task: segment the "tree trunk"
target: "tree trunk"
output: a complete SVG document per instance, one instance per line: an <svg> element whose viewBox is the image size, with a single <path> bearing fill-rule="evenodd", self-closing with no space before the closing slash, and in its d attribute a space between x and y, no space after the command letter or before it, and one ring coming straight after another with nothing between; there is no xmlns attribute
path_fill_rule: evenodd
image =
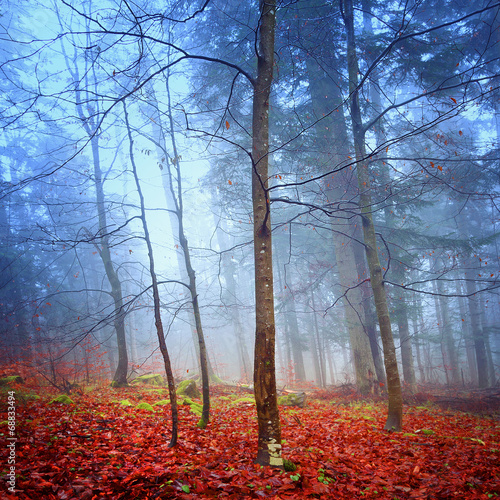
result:
<svg viewBox="0 0 500 500"><path fill-rule="evenodd" d="M452 384L456 385L460 383L460 375L458 363L458 356L454 338L453 337L452 325L450 319L448 297L446 297L447 291L442 281L437 280L437 288L439 295L439 301L441 306L442 320L442 329L448 360L448 365L444 368L451 373Z"/></svg>
<svg viewBox="0 0 500 500"><path fill-rule="evenodd" d="M240 315L239 307L235 305L230 308L230 314L234 330L240 370L240 380L245 383L249 383L251 379L252 367ZM226 283L227 295L227 300L236 302L238 298L237 288L237 284L234 276L237 270L229 252L221 253L221 271ZM221 252L230 247L230 243L228 238L224 222L222 219L216 223L216 232L217 238ZM215 196L212 196L213 205L217 203Z"/></svg>
<svg viewBox="0 0 500 500"><path fill-rule="evenodd" d="M470 279L466 279L466 289L469 296L468 299L472 332L476 356L476 360L478 371L478 384L480 388L484 388L488 387L487 353L480 321L480 314L478 304L478 299L476 295L476 286L474 281Z"/></svg>
<svg viewBox="0 0 500 500"><path fill-rule="evenodd" d="M114 304L114 325L116 333L118 353L118 363L113 380L113 386L127 386L128 359L126 343L126 335L124 322L123 297L121 283L112 261L109 245L109 229L107 223L107 218L99 151L99 128L94 118L99 115L99 110L96 110L93 117L89 117L84 114L80 91L76 91L76 110L83 123L83 127L89 138L93 157L94 177L96 192L96 203L98 215L98 224L99 228L95 243L104 266L107 277L111 287L111 294ZM80 81L79 68L64 52L66 65L75 82ZM86 88L90 88L90 78L94 78L95 95L98 94L95 75L88 66L89 62L87 59L84 74L84 78L86 82ZM87 95L84 101L89 102L95 101Z"/></svg>
<svg viewBox="0 0 500 500"><path fill-rule="evenodd" d="M357 388L363 395L371 391L375 368L370 340L365 329L367 315L365 314L363 292L359 285L360 277L359 269L364 265L364 258L356 254L356 247L361 236L356 217L358 209L353 204L357 190L355 177L348 168L325 178L323 189L328 198L328 202L338 204L339 216L330 215L336 262L339 275L339 294L342 298L350 341L354 359L354 368ZM327 118L317 122L316 127L317 140L323 153L328 159L328 168L338 168L348 155L348 139L344 115L341 111L343 99L339 89L330 79L325 77L322 70L311 58L307 58L310 91L316 119L320 119L326 110L339 108L339 113L333 113Z"/></svg>
<svg viewBox="0 0 500 500"><path fill-rule="evenodd" d="M314 316L314 330L313 335L316 334L316 344L318 351L319 366L321 379L321 387L326 387L326 379L325 358L324 339L321 339L317 316L314 291L311 292L311 297Z"/></svg>
<svg viewBox="0 0 500 500"><path fill-rule="evenodd" d="M164 332L161 318L159 293L152 246L149 234L146 217L144 199L138 176L134 158L133 145L133 141L129 124L127 110L125 105L125 101L123 101L125 117L129 141L130 153L130 158L137 190L140 200L141 218L146 244L147 244L153 295L155 323L160 350L163 357L169 391L171 411L172 415L172 432L171 439L168 446L172 447L176 445L178 437L178 413L175 383L170 361L168 350L166 345Z"/></svg>
<svg viewBox="0 0 500 500"><path fill-rule="evenodd" d="M152 84L148 90L150 98L150 104L155 113L154 118L150 120L153 134L153 141L156 147L159 164L163 170L162 181L167 207L167 211L174 241L179 242L180 250L176 250L176 256L180 279L184 283L190 283L191 279L187 270L186 260L190 260L189 249L186 238L182 239L180 235L182 231L182 193L180 188L176 194L173 182L173 178L167 152L166 140L166 128L163 123L158 101ZM200 350L200 338L196 319L197 314L194 305L188 313L187 321L195 349L197 362L203 382L203 366L206 362L209 378L214 374L209 358L203 360ZM169 132L172 145L174 158L171 159L174 163L177 172L180 168L180 159L177 152L175 133L173 129L173 118L171 112L169 83L169 74L166 78L166 84L168 104L167 115L169 119L170 128ZM190 292L192 305L193 303L193 296ZM186 248L188 256L186 258Z"/></svg>
<svg viewBox="0 0 500 500"><path fill-rule="evenodd" d="M302 335L300 334L294 297L292 293L288 290L285 306L285 320L288 324L288 330L293 356L295 380L301 382L305 381L306 379L303 355Z"/></svg>
<svg viewBox="0 0 500 500"><path fill-rule="evenodd" d="M416 384L414 364L413 358L411 337L409 329L407 309L405 297L405 293L403 290L403 299L398 308L397 315L398 329L400 341L402 366L403 368L403 377L406 389L412 394L416 391Z"/></svg>
<svg viewBox="0 0 500 500"><path fill-rule="evenodd" d="M254 383L258 425L258 441L257 464L283 467L283 460L281 456L281 432L276 390L275 365L275 330L273 284L272 245L268 183L269 127L269 99L273 75L275 16L276 4L275 0L260 1L260 13L258 55L258 73L254 85L252 131L252 195L253 207L256 317L255 359L254 364Z"/></svg>
<svg viewBox="0 0 500 500"><path fill-rule="evenodd" d="M370 180L366 161L365 140L365 131L362 123L358 92L358 66L355 41L353 5L352 0L345 0L343 13L347 35L347 52L351 114L357 166L362 222L365 247L371 282L383 346L389 399L388 410L388 416L384 429L401 431L403 414L401 387L395 349L383 276L378 254L376 236L371 209Z"/></svg>
<svg viewBox="0 0 500 500"><path fill-rule="evenodd" d="M108 280L111 286L111 293L114 303L114 325L116 333L118 352L118 363L113 380L113 386L118 387L127 386L128 358L126 343L126 336L124 320L123 297L121 283L113 264L110 252L105 200L100 163L98 139L95 135L91 140L94 169L94 179L96 190L96 203L98 212L99 230L98 238L99 244L98 250L103 263Z"/></svg>
<svg viewBox="0 0 500 500"><path fill-rule="evenodd" d="M172 162L176 170L177 189L177 193L173 193L173 176L171 170L170 163L167 164L167 169L169 176L172 193L176 209L176 213L178 225L178 236L181 247L183 251L185 267L189 280L189 286L194 316L199 350L202 385L202 393L203 399L202 414L197 426L204 429L209 422L210 410L210 399L208 359L202 324L197 292L195 272L191 264L190 251L187 239L185 235L183 223L183 201L181 176L180 167L180 158L177 149L174 128L170 97L169 78L167 74L166 87L167 85L168 114L170 125L170 134L174 156Z"/></svg>
<svg viewBox="0 0 500 500"><path fill-rule="evenodd" d="M458 299L459 309L461 321L460 320L462 335L464 340L470 379L473 386L478 386L478 373L473 340L470 328L470 323L466 309L465 299L461 296L463 292L459 279L455 279L455 288Z"/></svg>

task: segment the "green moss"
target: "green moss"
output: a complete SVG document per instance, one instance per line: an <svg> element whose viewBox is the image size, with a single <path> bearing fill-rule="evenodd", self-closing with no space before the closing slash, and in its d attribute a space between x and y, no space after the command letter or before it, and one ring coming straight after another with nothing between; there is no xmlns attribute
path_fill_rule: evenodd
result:
<svg viewBox="0 0 500 500"><path fill-rule="evenodd" d="M202 418L200 418L199 422L197 423L197 427L201 429L205 429L207 425L208 422ZM201 416L201 414L199 415Z"/></svg>
<svg viewBox="0 0 500 500"><path fill-rule="evenodd" d="M194 398L201 398L201 394L194 380L183 380L178 385L176 390L177 394L181 395L185 395Z"/></svg>
<svg viewBox="0 0 500 500"><path fill-rule="evenodd" d="M143 375L138 377L131 382L131 385L141 385L162 386L166 386L165 381L161 374L149 374L147 375Z"/></svg>
<svg viewBox="0 0 500 500"><path fill-rule="evenodd" d="M189 384L191 384L192 380L182 380L178 385L176 389L177 394L178 393L182 393Z"/></svg>
<svg viewBox="0 0 500 500"><path fill-rule="evenodd" d="M295 465L293 461L287 459L283 459L283 462L284 470L288 472L294 472L297 470L297 466Z"/></svg>
<svg viewBox="0 0 500 500"><path fill-rule="evenodd" d="M235 400L234 403L255 403L255 398L253 397L244 397Z"/></svg>
<svg viewBox="0 0 500 500"><path fill-rule="evenodd" d="M161 400L154 403L153 406L163 406L170 405L170 399L164 399L166 400Z"/></svg>
<svg viewBox="0 0 500 500"><path fill-rule="evenodd" d="M15 383L21 384L24 382L21 376L17 375L11 375L13 376L9 376L1 378L0 379L0 386L8 386Z"/></svg>
<svg viewBox="0 0 500 500"><path fill-rule="evenodd" d="M57 403L62 404L74 404L74 403L71 398L67 395L64 394L57 397L50 401L49 404L53 404Z"/></svg>
<svg viewBox="0 0 500 500"><path fill-rule="evenodd" d="M141 402L135 407L138 409L150 411L154 411L154 409L150 404L145 402Z"/></svg>
<svg viewBox="0 0 500 500"><path fill-rule="evenodd" d="M429 429L422 429L421 432L425 435L432 435L436 433L433 430Z"/></svg>
<svg viewBox="0 0 500 500"><path fill-rule="evenodd" d="M295 394L291 393L284 396L278 397L278 405L280 405L302 407L305 405L306 397L304 393Z"/></svg>
<svg viewBox="0 0 500 500"><path fill-rule="evenodd" d="M224 401L231 401L233 400L229 397L225 396L219 396L219 398L217 399Z"/></svg>
<svg viewBox="0 0 500 500"><path fill-rule="evenodd" d="M118 383L118 382L113 380L110 385L110 387L115 388L119 388L128 387L128 384L126 383Z"/></svg>
<svg viewBox="0 0 500 500"><path fill-rule="evenodd" d="M214 374L212 374L209 378L211 384L216 385L223 385L226 383L216 375Z"/></svg>
<svg viewBox="0 0 500 500"><path fill-rule="evenodd" d="M190 410L195 414L199 416L203 415L202 414L202 405L201 405L197 403L194 403L190 405Z"/></svg>
<svg viewBox="0 0 500 500"><path fill-rule="evenodd" d="M120 405L125 406L133 406L131 402L127 399L126 400L122 400L118 403L120 403Z"/></svg>
<svg viewBox="0 0 500 500"><path fill-rule="evenodd" d="M371 421L375 421L376 419L374 417L365 415L362 415L361 418L363 418L365 420Z"/></svg>

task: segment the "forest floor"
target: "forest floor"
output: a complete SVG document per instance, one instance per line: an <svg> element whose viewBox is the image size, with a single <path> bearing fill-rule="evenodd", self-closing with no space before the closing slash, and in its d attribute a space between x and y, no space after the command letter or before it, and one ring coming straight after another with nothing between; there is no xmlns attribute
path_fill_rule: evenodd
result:
<svg viewBox="0 0 500 500"><path fill-rule="evenodd" d="M4 439L0 454L2 476L0 497L6 499L147 499L151 498L206 499L211 498L234 499L260 498L271 499L345 498L388 499L486 499L500 497L500 422L498 409L481 395L470 401L470 413L445 402L461 400L460 396L442 393L434 396L421 394L404 405L404 432L392 433L383 430L386 417L386 403L382 400L362 401L346 391L320 391L310 394L305 408L281 407L283 456L296 464L296 471L287 472L255 465L257 435L255 406L251 401L235 401L250 394L220 386L212 388L211 421L204 431L196 427L199 417L186 405L180 405L179 445L168 449L170 434L170 406L155 406L153 411L136 409L139 402L154 403L167 397L167 389L127 388L123 389L97 388L72 397L74 404L48 403L55 395L46 395L37 400L15 401L15 447L7 447L9 433L5 400L0 407L1 434ZM16 491L10 494L7 474L9 457L15 457ZM133 405L125 406L118 402L126 399Z"/></svg>

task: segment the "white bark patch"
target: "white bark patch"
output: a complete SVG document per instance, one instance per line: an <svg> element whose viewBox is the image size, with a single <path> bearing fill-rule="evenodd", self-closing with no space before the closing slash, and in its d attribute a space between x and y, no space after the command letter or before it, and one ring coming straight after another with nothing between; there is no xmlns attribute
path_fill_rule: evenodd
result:
<svg viewBox="0 0 500 500"><path fill-rule="evenodd" d="M276 439L271 439L267 446L268 446L269 454L270 456L269 461L270 465L275 466L283 466L283 460L281 456L281 448L282 448L281 444L276 443Z"/></svg>

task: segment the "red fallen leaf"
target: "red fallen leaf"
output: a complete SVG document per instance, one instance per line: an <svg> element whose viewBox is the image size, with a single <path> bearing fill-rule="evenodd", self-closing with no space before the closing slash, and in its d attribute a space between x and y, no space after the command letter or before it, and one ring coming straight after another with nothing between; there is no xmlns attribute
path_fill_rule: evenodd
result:
<svg viewBox="0 0 500 500"><path fill-rule="evenodd" d="M329 487L325 484L320 482L316 482L312 487L313 492L321 495L329 493L330 491Z"/></svg>

